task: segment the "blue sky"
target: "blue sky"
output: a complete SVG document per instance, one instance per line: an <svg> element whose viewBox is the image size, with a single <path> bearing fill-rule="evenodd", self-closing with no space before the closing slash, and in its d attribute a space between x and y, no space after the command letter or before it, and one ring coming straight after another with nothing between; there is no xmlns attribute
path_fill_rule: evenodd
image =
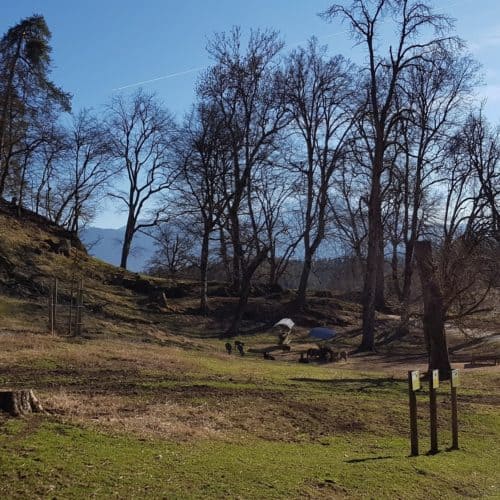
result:
<svg viewBox="0 0 500 500"><path fill-rule="evenodd" d="M327 0L183 0L99 0L4 0L1 6L1 32L22 19L36 12L44 15L53 35L54 82L73 94L73 107L75 111L83 107L99 108L119 88L169 75L177 75L143 84L145 88L157 92L169 108L180 117L190 106L199 69L211 63L205 49L207 39L215 32L227 30L236 24L245 29L268 26L279 31L288 49L314 35L323 43L328 44L332 53L340 53L357 59L348 36L340 25L326 23L316 15L334 2ZM492 121L500 123L500 0L435 0L436 7L457 19L457 34L468 42L470 50L483 66L485 85L479 89L480 96L489 99L485 110ZM110 210L96 220L98 225L112 227L120 226L124 218ZM125 92L138 87L129 87Z"/></svg>

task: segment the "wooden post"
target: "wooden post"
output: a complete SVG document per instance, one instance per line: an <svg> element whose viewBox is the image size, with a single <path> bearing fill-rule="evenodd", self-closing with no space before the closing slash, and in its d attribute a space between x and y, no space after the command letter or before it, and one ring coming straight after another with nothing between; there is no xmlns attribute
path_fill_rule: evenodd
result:
<svg viewBox="0 0 500 500"><path fill-rule="evenodd" d="M69 310L68 331L68 335L71 336L73 331L72 327L73 317L73 310L74 290L74 276L71 283L70 298Z"/></svg>
<svg viewBox="0 0 500 500"><path fill-rule="evenodd" d="M411 456L419 456L418 440L417 419L417 406L416 391L420 389L420 380L418 371L408 371L408 385L409 399L410 421Z"/></svg>
<svg viewBox="0 0 500 500"><path fill-rule="evenodd" d="M77 336L81 336L82 326L82 319L83 297L83 279L80 279L78 286L77 296L76 317L75 333Z"/></svg>
<svg viewBox="0 0 500 500"><path fill-rule="evenodd" d="M430 414L430 432L431 446L430 453L434 454L438 453L437 421L437 405L436 390L439 385L439 370L435 370L429 371L429 392Z"/></svg>
<svg viewBox="0 0 500 500"><path fill-rule="evenodd" d="M53 287L53 291L52 310L53 308L52 317L52 333L54 336L55 332L57 323L57 314L58 292L58 282L57 278L54 278Z"/></svg>
<svg viewBox="0 0 500 500"><path fill-rule="evenodd" d="M451 408L452 430L452 444L451 449L455 450L459 450L458 437L458 419L457 396L457 388L459 384L458 370L454 369L451 373Z"/></svg>
<svg viewBox="0 0 500 500"><path fill-rule="evenodd" d="M49 324L49 330L52 335L54 334L54 328L53 307L53 300L54 296L53 289L53 284L51 284L49 288L48 306Z"/></svg>

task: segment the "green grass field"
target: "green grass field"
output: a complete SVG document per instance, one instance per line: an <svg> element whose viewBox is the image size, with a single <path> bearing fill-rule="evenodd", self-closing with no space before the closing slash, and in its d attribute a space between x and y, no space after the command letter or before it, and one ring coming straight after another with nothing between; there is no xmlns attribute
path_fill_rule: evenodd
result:
<svg viewBox="0 0 500 500"><path fill-rule="evenodd" d="M0 335L0 382L3 387L33 387L49 413L21 419L0 417L0 491L2 498L421 498L500 497L498 466L500 459L499 371L494 370L463 370L460 392L460 451L445 451L450 444L448 383L439 389L439 436L441 453L428 457L427 391L419 393L420 457L409 457L407 391L403 368L379 371L373 361L366 371L358 360L322 366L285 361L267 362L257 357L227 357L215 342L207 343L204 349L186 349L126 341L73 342L37 335Z"/></svg>

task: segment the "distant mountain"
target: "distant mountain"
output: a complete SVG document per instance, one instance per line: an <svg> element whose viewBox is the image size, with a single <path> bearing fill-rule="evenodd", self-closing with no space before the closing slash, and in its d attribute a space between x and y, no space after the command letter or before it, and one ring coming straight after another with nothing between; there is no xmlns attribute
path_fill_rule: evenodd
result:
<svg viewBox="0 0 500 500"><path fill-rule="evenodd" d="M88 227L81 232L81 238L91 255L111 264L119 266L121 257L121 249L125 227L114 229ZM154 239L141 233L137 233L134 238L130 255L128 261L128 269L132 271L137 272L144 270L155 251Z"/></svg>

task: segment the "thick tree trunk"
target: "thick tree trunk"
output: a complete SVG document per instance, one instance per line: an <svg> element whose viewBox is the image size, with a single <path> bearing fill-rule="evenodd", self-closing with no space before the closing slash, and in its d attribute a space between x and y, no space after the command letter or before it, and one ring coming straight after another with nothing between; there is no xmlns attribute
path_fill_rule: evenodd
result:
<svg viewBox="0 0 500 500"><path fill-rule="evenodd" d="M391 275L394 291L397 296L399 301L402 301L402 292L400 284L399 273L398 248L397 241L392 241L392 248L391 271Z"/></svg>
<svg viewBox="0 0 500 500"><path fill-rule="evenodd" d="M401 304L400 307L400 324L398 328L401 335L409 334L410 310L410 304L411 288L413 273L413 258L414 246L413 242L409 242L406 246L405 257L405 261L403 273L403 286L400 299Z"/></svg>
<svg viewBox="0 0 500 500"><path fill-rule="evenodd" d="M375 306L376 310L383 311L386 309L384 288L385 282L385 267L384 248L383 227L381 219L377 221L377 225L380 229L380 234L378 243L377 262L376 286L375 291Z"/></svg>
<svg viewBox="0 0 500 500"><path fill-rule="evenodd" d="M312 255L308 248L305 249L304 261L301 274L298 288L297 293L296 302L299 307L303 308L306 304L306 294L308 285L308 281L309 277L312 267Z"/></svg>
<svg viewBox="0 0 500 500"><path fill-rule="evenodd" d="M243 280L238 303L237 308L230 327L224 336L229 337L238 335L243 317L245 311L247 306L250 293L251 284L251 280L243 278Z"/></svg>
<svg viewBox="0 0 500 500"><path fill-rule="evenodd" d="M230 215L231 223L231 241L233 249L232 264L232 275L231 284L234 291L241 292L244 286L242 282L242 267L241 262L243 255L243 248L241 243L239 221L238 215L236 212L232 211Z"/></svg>
<svg viewBox="0 0 500 500"><path fill-rule="evenodd" d="M231 282L232 276L231 265L227 249L227 242L226 238L224 234L224 229L221 225L219 228L219 237L220 247L219 251L224 270L226 277L226 282Z"/></svg>
<svg viewBox="0 0 500 500"><path fill-rule="evenodd" d="M134 229L135 223L136 222L130 219L127 222L126 230L125 231L122 249L120 268L127 269L127 263L130 252Z"/></svg>
<svg viewBox="0 0 500 500"><path fill-rule="evenodd" d="M43 408L38 400L35 396L32 390L20 390L16 391L0 391L0 410L6 411L12 416L18 417L35 412L43 412Z"/></svg>
<svg viewBox="0 0 500 500"><path fill-rule="evenodd" d="M242 280L242 284L240 292L240 296L237 308L231 325L226 334L227 338L238 334L240 329L243 317L249 298L252 278L257 269L267 256L268 249L263 247L248 267L245 272Z"/></svg>
<svg viewBox="0 0 500 500"><path fill-rule="evenodd" d="M208 311L208 270L209 248L209 243L210 233L209 229L205 226L203 235L201 252L200 259L200 279L201 283L200 296L200 312L205 315Z"/></svg>
<svg viewBox="0 0 500 500"><path fill-rule="evenodd" d="M375 351L375 314L377 295L377 283L380 289L380 274L379 270L380 262L380 252L382 235L381 200L380 173L381 169L377 169L377 163L375 163L372 178L372 183L369 202L368 225L368 246L365 279L363 291L363 311L362 340L358 350L361 351ZM380 152L379 164L382 166L382 157Z"/></svg>
<svg viewBox="0 0 500 500"><path fill-rule="evenodd" d="M438 369L440 373L440 377L444 379L449 378L451 370L445 332L445 317L446 313L442 293L436 275L432 254L432 247L430 241L417 241L415 244L415 255L422 287L424 304L424 315L423 319L424 327L424 334L428 351L429 361L429 370Z"/></svg>

